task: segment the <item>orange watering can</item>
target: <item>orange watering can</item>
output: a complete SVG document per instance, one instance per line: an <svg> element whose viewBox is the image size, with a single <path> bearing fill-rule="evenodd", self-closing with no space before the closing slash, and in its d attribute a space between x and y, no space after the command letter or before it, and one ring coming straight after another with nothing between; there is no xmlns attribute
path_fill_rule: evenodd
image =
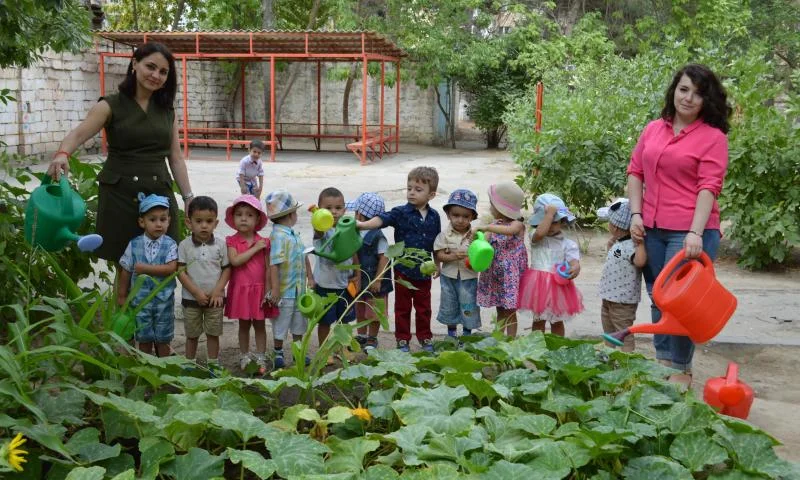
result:
<svg viewBox="0 0 800 480"><path fill-rule="evenodd" d="M723 414L743 419L747 418L754 399L754 393L752 388L745 383L738 380L738 366L735 362L730 362L727 369L727 373L725 377L710 378L705 384L703 397L705 402L718 410Z"/></svg>
<svg viewBox="0 0 800 480"><path fill-rule="evenodd" d="M723 328L736 309L737 299L717 281L712 263L709 257L703 252L698 259L685 261L685 252L682 248L664 267L654 283L652 296L655 304L662 311L662 319L656 324L639 324L612 334L603 334L603 338L612 344L621 346L625 337L632 333L664 334L686 336L696 343L704 343L716 336Z"/></svg>

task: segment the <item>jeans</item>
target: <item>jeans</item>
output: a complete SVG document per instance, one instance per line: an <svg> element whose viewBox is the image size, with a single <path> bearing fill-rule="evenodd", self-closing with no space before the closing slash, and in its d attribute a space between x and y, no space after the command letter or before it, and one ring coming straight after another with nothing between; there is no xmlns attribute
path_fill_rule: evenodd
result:
<svg viewBox="0 0 800 480"><path fill-rule="evenodd" d="M647 263L643 271L647 291L652 301L652 293L654 282L666 263L674 257L683 247L684 238L688 232L661 229L657 228L646 228L645 246L647 253ZM656 334L654 338L657 359L672 361L672 367L686 372L690 370L695 347L693 342L687 337L683 336ZM721 235L719 230L706 229L703 233L703 251L710 257L712 261L716 259ZM651 308L652 323L657 323L661 318L661 312L653 302Z"/></svg>
<svg viewBox="0 0 800 480"><path fill-rule="evenodd" d="M481 324L480 310L477 304L477 278L471 279L451 278L441 274L440 279L441 290L440 307L437 317L439 322L449 326L461 325L465 328L473 330L480 328Z"/></svg>

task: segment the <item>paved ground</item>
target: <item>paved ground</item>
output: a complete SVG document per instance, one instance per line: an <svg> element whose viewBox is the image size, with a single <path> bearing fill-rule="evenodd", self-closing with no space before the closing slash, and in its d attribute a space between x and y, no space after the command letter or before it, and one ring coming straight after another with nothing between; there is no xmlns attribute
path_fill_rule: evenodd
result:
<svg viewBox="0 0 800 480"><path fill-rule="evenodd" d="M800 343L800 271L796 268L784 273L752 273L737 268L732 260L724 259L716 264L720 281L736 295L739 301L738 311L713 343L698 349L695 367L696 387L710 376L723 375L728 360L740 362L742 377L756 388L758 396L750 419L786 443L780 453L789 459L800 460L800 417L785 415L800 404L800 378L795 369ZM469 188L479 194L481 214L488 213L487 188L491 183L513 179L518 173L507 152L479 150L454 150L403 144L402 152L367 166L360 166L353 155L348 153L278 152L278 162L266 165L266 190L285 188L307 205L316 202L319 191L328 186L336 186L350 199L365 191L376 191L384 197L388 208L405 203L406 174L414 167L424 165L437 167L440 177L438 193L431 205L440 210L450 192L457 188ZM601 232L575 231L568 233L578 240L584 251L581 276L575 281L583 293L586 310L567 326L567 335L595 337L601 332L597 289L604 256L605 235ZM224 151L193 150L188 166L194 193L213 196L224 210L239 193L235 181L236 161L225 161ZM233 369L237 355L235 323L226 325L223 341L223 362ZM302 209L297 228L309 245L311 240L310 214ZM639 307L637 321L649 323L649 300L645 299ZM486 309L481 313L485 329L491 329L493 311ZM433 282L433 310L437 312L439 292L438 282ZM653 349L647 338L643 338L638 349L646 354ZM530 327L530 316L523 313L521 317L521 333ZM381 335L381 344L388 347L393 344L391 333ZM218 233L225 236L233 231L221 221ZM183 348L183 339L179 335L173 346L180 352ZM434 334L444 334L446 330L434 321ZM391 229L387 229L387 238L392 238ZM183 333L178 325L176 332Z"/></svg>

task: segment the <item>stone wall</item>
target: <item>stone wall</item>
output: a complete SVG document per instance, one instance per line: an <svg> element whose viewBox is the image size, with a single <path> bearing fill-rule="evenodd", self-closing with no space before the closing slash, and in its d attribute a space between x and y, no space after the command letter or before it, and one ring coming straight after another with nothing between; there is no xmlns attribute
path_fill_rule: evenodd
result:
<svg viewBox="0 0 800 480"><path fill-rule="evenodd" d="M92 51L77 55L46 52L36 66L25 69L0 69L0 90L7 89L16 100L0 106L0 140L6 143L6 152L45 157L56 151L60 142L68 132L79 124L100 96L98 54ZM189 105L188 116L190 126L219 126L241 121L241 90L231 91L232 70L217 62L188 62ZM409 80L401 87L401 136L405 142L432 143L435 100L432 90L420 90ZM296 63L290 68L297 69L299 73L277 117L278 122L316 124L316 63ZM342 124L342 103L345 81L327 78L333 64L322 64L321 78L321 123ZM266 118L264 111L264 64L255 63L248 67L246 88L247 122L263 122ZM107 94L115 92L127 69L128 58L107 58L105 64L105 85ZM368 123L379 123L380 84L376 79L368 78ZM361 124L361 79L356 79L351 89L349 105L349 120L351 124ZM385 89L385 123L395 124L395 87ZM178 90L176 112L180 121L183 115L181 63L177 63ZM290 70L277 71L277 100L291 75ZM100 134L83 145L84 150L91 153L99 151ZM312 131L310 127L296 125L288 128L303 131ZM387 64L387 73L393 68Z"/></svg>

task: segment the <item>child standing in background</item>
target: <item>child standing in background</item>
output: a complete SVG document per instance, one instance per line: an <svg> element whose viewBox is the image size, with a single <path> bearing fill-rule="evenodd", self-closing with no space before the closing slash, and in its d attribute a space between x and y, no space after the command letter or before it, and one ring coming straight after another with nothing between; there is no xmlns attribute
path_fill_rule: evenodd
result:
<svg viewBox="0 0 800 480"><path fill-rule="evenodd" d="M396 207L365 222L357 222L358 229L372 230L392 226L395 230L394 237L395 243L404 242L406 248L417 248L432 253L434 240L441 230L439 214L428 203L435 197L439 180L438 173L434 168L421 166L410 171L407 178L407 204ZM428 352L434 351L430 327L431 311L431 277L422 273L418 265L411 267L395 265L395 317L397 348L408 353L411 336L411 318L412 308L416 310L416 335L423 349ZM410 283L415 289L408 288L399 281ZM438 267L432 278L438 277Z"/></svg>
<svg viewBox="0 0 800 480"><path fill-rule="evenodd" d="M527 252L524 241L525 226L520 220L524 193L515 182L505 182L491 185L488 192L490 203L491 213L495 220L488 226L479 227L479 230L489 232L487 239L495 251L494 258L490 267L479 275L477 299L481 307L496 307L498 324L507 336L515 337L517 333L517 321L516 312L519 306L519 295L520 279L527 265Z"/></svg>
<svg viewBox="0 0 800 480"><path fill-rule="evenodd" d="M378 347L378 335L380 324L376 316L376 299L381 299L385 302L388 295L393 289L392 284L391 273L387 268L390 259L385 255L388 250L388 241L381 230L361 230L362 246L357 254L361 273L360 287L363 294L356 306L356 317L359 324L367 320L371 320L370 324L358 328L357 340L365 350L370 350ZM362 193L355 201L347 203L347 208L355 212L357 222L366 222L385 211L385 204L382 198L376 193ZM383 271L381 278L376 281L377 275Z"/></svg>
<svg viewBox="0 0 800 480"><path fill-rule="evenodd" d="M264 172L261 157L265 150L265 146L263 142L259 140L254 140L250 143L249 154L240 160L239 167L237 174L237 180L242 195L249 194L254 196L259 199L263 190L263 182Z"/></svg>
<svg viewBox="0 0 800 480"><path fill-rule="evenodd" d="M177 271L177 243L166 234L170 221L168 197L151 194L147 196L139 192L139 226L145 232L131 240L119 261L120 267L120 279L117 303L121 305L125 303L130 287L139 275L146 275L154 278L146 278L140 289L136 292L131 304L135 308L157 287L157 282ZM177 282L173 279L137 314L135 338L142 352L163 357L170 355L170 343L174 336L174 290Z"/></svg>
<svg viewBox="0 0 800 480"><path fill-rule="evenodd" d="M182 304L184 312L184 324L186 336L185 355L188 360L195 360L200 335L205 333L207 341L207 367L216 374L221 371L218 358L219 352L219 339L223 331L223 311L225 287L230 277L230 270L226 244L213 234L218 222L218 207L216 202L208 196L196 196L190 204L186 216L186 221L192 233L178 245L178 265L187 267L178 277L183 286L182 293Z"/></svg>
<svg viewBox="0 0 800 480"><path fill-rule="evenodd" d="M360 272L356 270L339 269L335 262L317 255L313 271L314 291L323 298L331 293L338 297L337 302L327 310L317 325L318 341L320 346L328 336L331 325L340 320L345 323L355 320L355 311L353 303L353 297L347 289L349 283L353 281L358 292L360 281ZM340 218L344 215L346 207L344 197L340 190L333 187L328 187L321 191L318 198L318 206L331 212L334 219L333 227L326 232L314 231L314 249L320 249L333 235ZM358 260L357 253L353 257L338 264L343 266L354 265Z"/></svg>
<svg viewBox="0 0 800 480"><path fill-rule="evenodd" d="M478 274L466 266L467 250L472 239L471 222L477 218L477 196L469 190L457 189L452 192L443 208L450 223L436 238L434 242L435 260L442 264L440 279L441 289L440 308L436 320L448 327L448 336L458 338L458 325L462 326L462 334L468 335L481 326L480 310L477 303Z"/></svg>
<svg viewBox="0 0 800 480"><path fill-rule="evenodd" d="M569 280L576 278L580 272L580 252L576 242L563 236L562 228L576 219L560 198L552 194L542 194L535 200L533 213L529 222L535 229L531 236L531 267L523 275L520 292L520 308L533 311L533 329L545 332L546 322L551 324L551 333L562 336L566 335L564 321L583 311L582 296L572 280L565 284L557 283L553 276L557 274L556 265L566 261L569 265Z"/></svg>
<svg viewBox="0 0 800 480"><path fill-rule="evenodd" d="M285 364L283 345L290 331L294 341L301 340L307 328L307 320L298 309L297 300L306 292L306 284L313 285L310 266L303 243L298 233L292 229L298 220L297 210L302 204L296 201L288 191L281 190L268 193L265 200L268 215L272 223L270 266L271 290L266 300L279 308L279 316L273 320L274 354L273 364L275 369L283 368ZM306 363L310 363L307 357Z"/></svg>
<svg viewBox="0 0 800 480"><path fill-rule="evenodd" d="M614 203L609 207L608 226L611 235L609 248L599 284L599 294L602 299L601 322L605 333L613 333L631 327L635 321L637 308L641 298L642 268L646 265L647 256L643 242L635 242L630 236L631 213L628 201L624 199ZM634 335L626 335L621 351L633 352L635 348ZM607 346L614 346L606 342Z"/></svg>
<svg viewBox="0 0 800 480"><path fill-rule="evenodd" d="M270 251L270 241L256 233L267 225L267 217L256 197L251 195L242 195L234 200L233 204L227 208L225 222L238 232L226 238L229 261L232 268L225 308L225 317L239 319L238 337L240 350L240 368L244 370L251 361L249 331L253 327L256 347L255 360L258 366L258 373L262 375L266 373L266 340L265 319L278 317L277 307L270 305L265 307L266 294L270 289L270 280L266 266Z"/></svg>

